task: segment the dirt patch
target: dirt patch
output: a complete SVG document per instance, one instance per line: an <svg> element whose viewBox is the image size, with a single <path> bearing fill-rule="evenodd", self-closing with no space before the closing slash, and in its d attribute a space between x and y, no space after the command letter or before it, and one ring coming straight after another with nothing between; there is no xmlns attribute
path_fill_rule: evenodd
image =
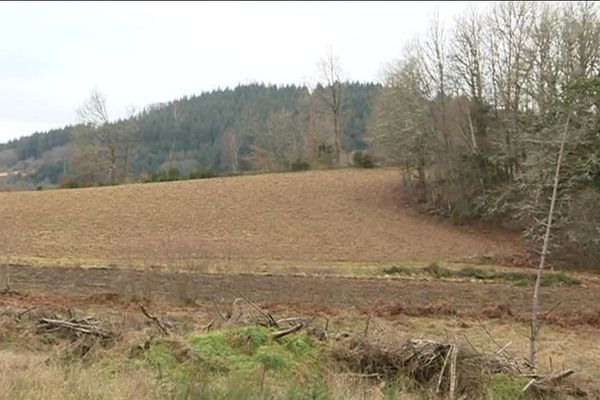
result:
<svg viewBox="0 0 600 400"><path fill-rule="evenodd" d="M422 261L475 258L500 259L523 253L517 235L498 229L481 226L456 226L412 211L400 203L397 192L401 178L398 170L365 170L349 169L222 178L203 180L52 191L0 193L0 254L6 257L26 259L67 260L112 265L195 264L207 259L326 261Z"/></svg>
<svg viewBox="0 0 600 400"><path fill-rule="evenodd" d="M479 318L508 318L526 321L531 301L531 288L491 283L486 284L465 282L368 279L333 277L315 277L185 273L180 272L124 269L95 269L52 267L13 266L12 273L14 290L38 292L39 302L60 302L57 293L77 296L82 301L118 304L124 307L137 301L156 299L174 304L229 304L242 293L258 302L274 307L299 307L324 313L354 308L365 313L378 313L382 315L402 315L443 317L454 316L475 316ZM600 291L596 285L571 287L547 287L542 290L545 299L561 299L560 305L546 318L549 322L563 326L587 325L600 326Z"/></svg>

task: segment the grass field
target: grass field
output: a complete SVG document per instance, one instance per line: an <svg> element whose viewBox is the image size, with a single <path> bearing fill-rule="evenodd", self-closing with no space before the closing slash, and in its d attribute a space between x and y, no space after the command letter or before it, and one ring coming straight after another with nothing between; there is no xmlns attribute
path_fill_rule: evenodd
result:
<svg viewBox="0 0 600 400"><path fill-rule="evenodd" d="M517 234L484 226L458 226L414 212L402 205L398 170L352 170L348 169L209 179L205 180L54 191L0 193L0 282L5 289L0 298L0 399L176 398L187 399L422 399L432 393L406 383L352 378L327 355L344 341L318 342L303 332L281 342L266 339L271 332L258 328L220 325L222 313L234 313L234 300L245 294L260 307L281 318L301 316L315 318L319 326L324 324L332 336L424 337L442 340L466 340L473 346L495 353L504 345L519 358L526 355L533 270L513 265L525 254ZM596 337L600 324L600 280L594 274L556 271L547 275L542 292L546 312L538 357L542 370L577 369L576 380L592 388L600 378L600 348ZM92 315L119 334L109 346L91 344L82 339L51 333L40 334L36 326L41 317L67 318ZM524 384L499 378L488 384L486 399L515 399ZM139 311L140 303L175 327L170 335L162 337L154 324Z"/></svg>

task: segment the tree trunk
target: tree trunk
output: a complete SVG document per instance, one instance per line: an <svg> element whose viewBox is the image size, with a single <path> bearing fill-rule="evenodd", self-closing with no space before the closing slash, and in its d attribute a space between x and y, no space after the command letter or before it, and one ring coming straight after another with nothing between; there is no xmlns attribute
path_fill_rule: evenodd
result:
<svg viewBox="0 0 600 400"><path fill-rule="evenodd" d="M336 164L340 164L340 146L339 119L339 110L335 110L333 115L334 121L334 136L335 156Z"/></svg>
<svg viewBox="0 0 600 400"><path fill-rule="evenodd" d="M126 184L128 182L129 170L129 143L126 143L124 150L124 167L123 180Z"/></svg>
<svg viewBox="0 0 600 400"><path fill-rule="evenodd" d="M540 292L541 284L550 237L552 223L558 188L561 164L563 160L564 150L566 140L570 121L570 113L566 121L556 164L556 168L554 178L553 190L550 205L541 255L540 262L538 267L536 280L534 289L531 326L529 357L530 364L535 368L536 365L537 339L539 333L540 325L539 317L540 311Z"/></svg>
<svg viewBox="0 0 600 400"><path fill-rule="evenodd" d="M112 184L116 184L117 180L116 171L117 171L116 158L116 150L113 145L110 145L109 149L110 155L110 167L111 171L110 172L111 178L111 182Z"/></svg>

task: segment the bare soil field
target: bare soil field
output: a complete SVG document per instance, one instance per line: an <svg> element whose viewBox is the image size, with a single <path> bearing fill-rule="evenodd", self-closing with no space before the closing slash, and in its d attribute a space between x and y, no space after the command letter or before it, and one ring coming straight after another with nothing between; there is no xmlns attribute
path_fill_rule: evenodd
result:
<svg viewBox="0 0 600 400"><path fill-rule="evenodd" d="M517 236L498 229L459 227L418 214L401 205L398 197L401 178L398 170L363 170L347 169L234 177L189 181L53 191L0 193L0 260L24 263L36 259L43 264L146 265L192 264L208 259L259 260L321 262L351 261L356 262L423 261L462 259L482 256L508 258L522 253Z"/></svg>
<svg viewBox="0 0 600 400"><path fill-rule="evenodd" d="M201 273L143 270L124 268L77 268L14 266L10 269L12 285L18 291L75 295L102 303L107 298L147 300L152 299L171 304L229 304L242 293L270 307L291 307L309 312L338 313L352 309L385 317L402 315L435 317L458 316L492 319L502 318L518 321L527 321L531 298L532 288L493 283L452 282L440 280L429 281L400 279L350 278L331 276L311 277L278 275L234 274L205 274ZM582 286L548 287L543 288L543 297L553 306L560 300L559 306L554 309L549 322L555 325L568 327L581 325L600 327L600 287L594 283Z"/></svg>

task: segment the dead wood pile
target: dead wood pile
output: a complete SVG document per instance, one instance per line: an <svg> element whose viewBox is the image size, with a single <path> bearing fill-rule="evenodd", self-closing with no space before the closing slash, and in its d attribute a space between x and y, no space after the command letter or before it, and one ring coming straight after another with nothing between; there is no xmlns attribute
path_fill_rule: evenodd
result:
<svg viewBox="0 0 600 400"><path fill-rule="evenodd" d="M37 325L38 333L47 333L60 332L75 338L79 338L85 335L89 335L108 340L112 339L115 335L111 331L102 327L100 321L93 317L90 316L82 318L73 318L65 320L56 319L41 317Z"/></svg>
<svg viewBox="0 0 600 400"><path fill-rule="evenodd" d="M353 372L372 377L378 377L385 380L392 380L399 376L404 376L421 386L429 389L445 398L452 399L460 397L476 398L482 394L485 387L486 359L482 354L457 344L418 339L392 341L388 338L384 340L373 338L352 338L344 346L335 347L332 354L335 359L340 362Z"/></svg>

